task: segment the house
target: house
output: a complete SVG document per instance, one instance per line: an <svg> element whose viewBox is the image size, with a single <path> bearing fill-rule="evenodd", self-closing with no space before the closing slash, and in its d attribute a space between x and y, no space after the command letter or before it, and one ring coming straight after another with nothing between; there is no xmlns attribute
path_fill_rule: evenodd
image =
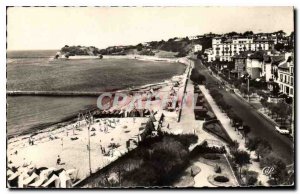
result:
<svg viewBox="0 0 300 194"><path fill-rule="evenodd" d="M195 44L194 47L194 52L202 51L202 45L198 44Z"/></svg>
<svg viewBox="0 0 300 194"><path fill-rule="evenodd" d="M238 78L245 74L246 74L246 65L248 54L251 52L242 52L242 53L234 55L233 57L234 65L235 63L234 73L236 73Z"/></svg>
<svg viewBox="0 0 300 194"><path fill-rule="evenodd" d="M264 56L264 62L262 70L262 76L265 76L265 81L272 81L277 79L278 77L278 66L281 62L285 61L285 56L281 54L269 54Z"/></svg>
<svg viewBox="0 0 300 194"><path fill-rule="evenodd" d="M264 56L266 53L262 51L257 51L247 55L246 64L246 72L250 75L252 79L260 78L262 75L263 62Z"/></svg>
<svg viewBox="0 0 300 194"><path fill-rule="evenodd" d="M277 82L279 86L281 92L285 94L290 97L293 97L294 95L294 58L292 55L286 54L287 60L283 62L281 62L278 66L278 79L274 82Z"/></svg>

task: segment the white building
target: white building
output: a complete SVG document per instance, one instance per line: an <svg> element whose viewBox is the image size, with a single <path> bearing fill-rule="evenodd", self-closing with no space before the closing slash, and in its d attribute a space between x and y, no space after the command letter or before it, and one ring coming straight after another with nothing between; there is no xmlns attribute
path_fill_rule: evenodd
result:
<svg viewBox="0 0 300 194"><path fill-rule="evenodd" d="M295 96L294 95L294 65L293 56L290 56L286 55L287 59L287 60L283 62L278 65L278 78L276 81L278 84L281 92L291 97Z"/></svg>
<svg viewBox="0 0 300 194"><path fill-rule="evenodd" d="M272 40L260 39L256 39L245 37L234 36L232 39L226 39L219 37L213 38L212 41L212 47L213 53L208 58L209 61L232 61L232 57L235 55L245 51L252 51L269 50L273 49L274 44Z"/></svg>
<svg viewBox="0 0 300 194"><path fill-rule="evenodd" d="M202 51L202 45L198 44L195 44L194 47L194 52Z"/></svg>

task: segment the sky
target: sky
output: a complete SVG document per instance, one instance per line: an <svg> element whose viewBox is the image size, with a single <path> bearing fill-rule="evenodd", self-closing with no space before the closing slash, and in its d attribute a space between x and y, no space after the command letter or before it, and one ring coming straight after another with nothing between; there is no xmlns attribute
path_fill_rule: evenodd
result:
<svg viewBox="0 0 300 194"><path fill-rule="evenodd" d="M183 37L193 35L199 35L210 32L217 33L224 33L233 31L240 32L251 30L254 32L271 32L283 30L289 34L294 29L293 12L293 7L11 7L7 9L7 50L34 50L59 49L65 45L95 46L99 48L104 48L115 45L133 45L143 42L155 40L167 40L173 37Z"/></svg>

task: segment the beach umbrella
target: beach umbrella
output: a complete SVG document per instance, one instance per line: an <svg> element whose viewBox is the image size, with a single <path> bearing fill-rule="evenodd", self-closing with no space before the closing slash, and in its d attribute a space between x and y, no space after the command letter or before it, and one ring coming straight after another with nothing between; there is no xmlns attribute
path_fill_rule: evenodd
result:
<svg viewBox="0 0 300 194"><path fill-rule="evenodd" d="M31 173L33 174L24 180L23 181L23 185L26 186L30 184L31 182L35 181L40 177L35 173Z"/></svg>
<svg viewBox="0 0 300 194"><path fill-rule="evenodd" d="M72 186L72 181L68 174L67 174L65 170L63 171L59 174L60 183L60 187L63 188L71 188Z"/></svg>
<svg viewBox="0 0 300 194"><path fill-rule="evenodd" d="M57 175L53 174L51 178L45 183L41 186L45 188L48 187L49 187L49 185L54 183L55 184L55 188L59 188L60 179L59 178Z"/></svg>

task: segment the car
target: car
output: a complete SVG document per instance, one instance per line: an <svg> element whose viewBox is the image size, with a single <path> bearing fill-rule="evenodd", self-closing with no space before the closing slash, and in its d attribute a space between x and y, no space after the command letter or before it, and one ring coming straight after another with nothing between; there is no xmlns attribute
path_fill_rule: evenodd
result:
<svg viewBox="0 0 300 194"><path fill-rule="evenodd" d="M284 126L275 126L276 131L280 133L281 134L288 134L291 132Z"/></svg>

